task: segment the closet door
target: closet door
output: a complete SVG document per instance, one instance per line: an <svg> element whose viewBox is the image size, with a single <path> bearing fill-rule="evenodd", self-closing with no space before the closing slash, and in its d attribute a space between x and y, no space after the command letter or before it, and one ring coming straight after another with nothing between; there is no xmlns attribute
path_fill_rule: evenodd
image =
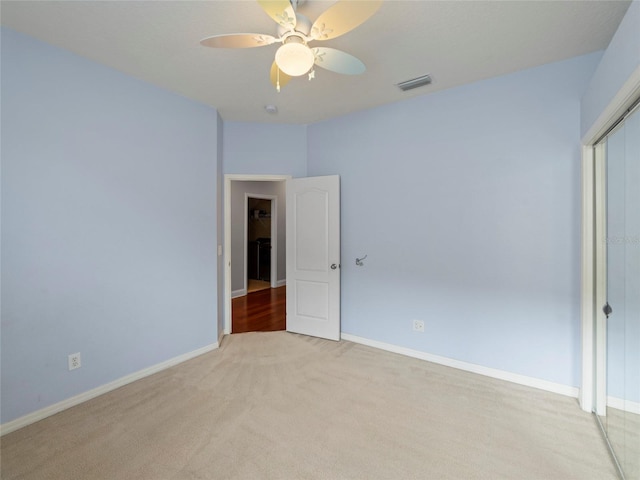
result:
<svg viewBox="0 0 640 480"><path fill-rule="evenodd" d="M606 408L599 407L601 422L619 466L627 480L640 480L640 113L637 109L607 136L605 152L605 232L602 251L605 276L601 324L605 331L606 395L601 396Z"/></svg>

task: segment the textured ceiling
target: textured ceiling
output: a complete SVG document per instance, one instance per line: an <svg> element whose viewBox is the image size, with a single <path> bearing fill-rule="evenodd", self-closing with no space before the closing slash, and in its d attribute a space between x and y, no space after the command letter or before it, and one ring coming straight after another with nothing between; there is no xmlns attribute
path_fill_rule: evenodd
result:
<svg viewBox="0 0 640 480"><path fill-rule="evenodd" d="M628 1L607 0L551 1L465 1L387 0L371 19L353 31L321 45L343 50L361 59L368 68L361 76L344 76L318 68L313 82L297 76L278 94L269 81L269 71L277 46L235 50L205 48L198 43L203 37L226 33L265 33L275 35L275 22L252 0L176 1L2 1L0 8L2 24L197 101L216 107L224 120L290 123L311 123L344 114L568 58L606 48L629 5ZM402 93L394 84L428 73L433 77L433 85ZM336 1L308 0L298 10L312 20ZM279 112L275 115L268 114L263 107L269 104L277 105Z"/></svg>

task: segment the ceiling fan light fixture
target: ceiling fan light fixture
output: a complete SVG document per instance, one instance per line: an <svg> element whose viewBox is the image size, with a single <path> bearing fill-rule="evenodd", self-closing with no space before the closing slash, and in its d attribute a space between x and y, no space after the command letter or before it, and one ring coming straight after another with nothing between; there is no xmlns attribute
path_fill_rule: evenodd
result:
<svg viewBox="0 0 640 480"><path fill-rule="evenodd" d="M279 68L286 74L292 76L300 76L306 74L312 67L316 58L311 50L304 42L290 41L281 46L277 51L275 55L275 60Z"/></svg>
<svg viewBox="0 0 640 480"><path fill-rule="evenodd" d="M369 0L365 1L339 0L324 11L313 22L296 11L297 7L307 0L258 0L259 4L267 15L277 23L277 37L265 34L247 33L220 34L205 38L200 42L203 46L218 48L250 48L267 46L277 42L282 44L275 53L275 59L271 65L269 77L277 92L293 78L309 74L309 80L314 78L314 65L336 73L347 75L355 75L364 73L366 68L362 61L347 53L337 49L320 47L311 49L307 44L312 41L329 40L340 36L354 29L369 19L380 7L384 0Z"/></svg>

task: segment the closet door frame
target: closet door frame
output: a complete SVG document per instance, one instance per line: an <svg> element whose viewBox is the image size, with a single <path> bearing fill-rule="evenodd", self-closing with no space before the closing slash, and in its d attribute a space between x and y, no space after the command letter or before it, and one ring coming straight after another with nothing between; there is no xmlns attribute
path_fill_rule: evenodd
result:
<svg viewBox="0 0 640 480"><path fill-rule="evenodd" d="M602 182L597 188L597 182L605 181L603 174L604 162L596 161L596 146L604 136L640 97L640 66L633 73L603 111L592 127L587 132L582 139L581 182L582 186L581 213L582 226L581 233L581 308L582 352L581 385L579 396L579 402L582 409L587 412L593 412L602 409L603 384L600 376L596 376L606 367L603 356L597 355L596 345L601 346L607 341L602 328L595 329L601 310L598 305L603 290L601 283L607 279L603 277L602 264L598 265L596 258L602 258L602 253L595 249L602 248L601 243L596 241L598 233L596 229L601 220L598 216L603 214Z"/></svg>

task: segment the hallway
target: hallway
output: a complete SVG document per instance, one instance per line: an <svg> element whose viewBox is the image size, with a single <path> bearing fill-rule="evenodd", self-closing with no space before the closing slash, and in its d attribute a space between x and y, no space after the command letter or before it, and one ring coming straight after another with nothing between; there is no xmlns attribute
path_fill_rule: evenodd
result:
<svg viewBox="0 0 640 480"><path fill-rule="evenodd" d="M272 331L285 330L286 326L286 286L267 289L250 293L244 296L232 299L232 333L240 333L256 331Z"/></svg>

